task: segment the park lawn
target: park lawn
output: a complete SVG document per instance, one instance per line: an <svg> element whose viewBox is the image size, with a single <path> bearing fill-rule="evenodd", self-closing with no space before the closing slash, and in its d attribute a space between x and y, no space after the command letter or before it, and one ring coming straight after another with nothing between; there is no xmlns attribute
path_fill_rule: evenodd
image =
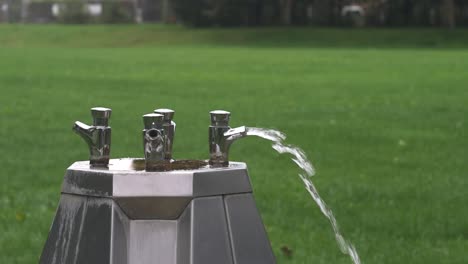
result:
<svg viewBox="0 0 468 264"><path fill-rule="evenodd" d="M207 30L157 26L29 26L1 25L0 30L0 168L0 263L37 263L57 206L63 174L70 163L87 158L87 149L81 139L70 131L74 120L90 121L89 107L106 106L112 108L113 157L141 157L141 115L156 108L165 107L176 109L177 131L174 148L175 158L208 158L207 131L210 109L224 109L232 111L232 126L245 125L280 129L288 135L288 142L302 147L314 163L317 171L314 181L324 199L334 211L345 237L355 245L364 263L468 263L468 39L466 31L404 30L269 29L221 29ZM234 143L230 159L248 163L257 202L279 263L351 263L350 259L338 251L330 226L308 195L297 175L299 171L286 155L277 155L267 142L254 137ZM291 257L283 253L284 246L292 250Z"/></svg>

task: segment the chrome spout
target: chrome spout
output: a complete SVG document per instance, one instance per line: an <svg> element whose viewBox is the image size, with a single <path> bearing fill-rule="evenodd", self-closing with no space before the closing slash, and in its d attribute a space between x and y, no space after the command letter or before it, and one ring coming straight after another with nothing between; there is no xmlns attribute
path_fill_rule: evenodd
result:
<svg viewBox="0 0 468 264"><path fill-rule="evenodd" d="M92 138L91 140L93 127L85 124L79 121L76 121L72 129L74 129L72 130L84 139L88 145L92 144Z"/></svg>
<svg viewBox="0 0 468 264"><path fill-rule="evenodd" d="M227 137L226 141L231 143L238 139L248 136L247 135L248 128L244 126L240 126L242 127L232 128L224 133L224 137L225 135Z"/></svg>
<svg viewBox="0 0 468 264"><path fill-rule="evenodd" d="M145 169L148 171L153 171L158 170L158 168L161 163L165 159L166 137L163 127L164 116L160 114L151 113L143 116L144 127L143 132L143 140L145 159Z"/></svg>
<svg viewBox="0 0 468 264"><path fill-rule="evenodd" d="M164 159L169 161L172 160L172 154L173 144L175 133L176 124L173 120L174 115L176 111L169 109L155 109L154 113L163 115L164 116L163 121L162 127L163 127L165 134L165 152Z"/></svg>
<svg viewBox="0 0 468 264"><path fill-rule="evenodd" d="M111 142L111 127L107 126L111 115L111 109L107 108L100 107L96 107L91 109L91 113L93 118L93 125L91 126L85 124L79 121L76 121L73 127L73 131L82 137L88 146L90 155L89 159L91 168L108 167L109 161Z"/></svg>
<svg viewBox="0 0 468 264"><path fill-rule="evenodd" d="M216 110L211 112L210 111L211 119L211 124L209 128L209 145L210 157L209 164L214 167L224 167L229 165L229 150L232 143L238 139L242 138L247 136L247 128L244 126L236 128L232 128L229 126L230 112L222 110Z"/></svg>

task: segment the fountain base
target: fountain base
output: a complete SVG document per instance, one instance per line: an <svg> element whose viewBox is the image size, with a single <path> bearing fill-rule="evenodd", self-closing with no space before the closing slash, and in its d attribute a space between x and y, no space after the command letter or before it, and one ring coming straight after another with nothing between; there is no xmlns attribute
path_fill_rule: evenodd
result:
<svg viewBox="0 0 468 264"><path fill-rule="evenodd" d="M254 201L252 190L245 163L232 162L230 166L225 168L201 168L197 169L160 172L148 172L132 169L133 158L124 160L111 160L109 168L100 170L90 169L87 162L76 162L67 171L62 188L62 193L58 209L40 260L41 264L61 264L65 263L82 264L159 264L241 264L245 263L268 264L276 263L269 241Z"/></svg>

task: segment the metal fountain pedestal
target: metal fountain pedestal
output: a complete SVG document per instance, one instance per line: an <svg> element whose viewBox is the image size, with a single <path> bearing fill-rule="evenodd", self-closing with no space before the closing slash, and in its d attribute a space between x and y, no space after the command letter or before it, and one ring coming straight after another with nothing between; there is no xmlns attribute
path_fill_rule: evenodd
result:
<svg viewBox="0 0 468 264"><path fill-rule="evenodd" d="M230 112L219 110L210 112L211 123L208 133L210 157L208 162L196 160L172 160L172 149L176 125L173 119L175 110L161 108L143 116L143 128L142 134L145 160L131 159L109 159L111 147L111 128L109 124L112 109L101 107L91 108L93 126L77 121L72 129L85 140L89 150L89 161L76 162L67 170L62 187L62 192L57 212L40 259L40 264L273 264L275 260L268 238L255 204L246 165L238 162L229 162L229 148L234 141L247 135L244 127L233 129L229 126Z"/></svg>
<svg viewBox="0 0 468 264"><path fill-rule="evenodd" d="M88 161L76 162L66 171L59 206L40 260L41 264L248 264L273 264L275 260L267 235L256 207L248 174L246 164L238 162L230 162L229 166L220 168L206 167L190 170L178 170L162 172L151 172L132 168L133 159L114 159L109 161L109 167L100 169L90 168Z"/></svg>

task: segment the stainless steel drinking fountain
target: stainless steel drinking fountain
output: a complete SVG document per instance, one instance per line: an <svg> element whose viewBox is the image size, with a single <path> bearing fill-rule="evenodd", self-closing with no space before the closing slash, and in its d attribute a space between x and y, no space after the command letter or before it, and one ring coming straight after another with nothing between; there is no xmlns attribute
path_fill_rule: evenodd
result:
<svg viewBox="0 0 468 264"><path fill-rule="evenodd" d="M210 161L188 160L172 160L172 144L174 137L172 114L156 113L144 115L143 141L146 159L107 159L109 152L95 150L109 142L109 146L104 149L110 149L110 128L108 124L111 109L95 108L92 113L100 119L99 125L104 124L106 133L98 132L99 136L88 136L93 127L82 127L90 150L90 161L75 162L66 170L59 206L40 259L40 264L264 264L276 263L269 241L254 201L246 163L227 161L229 146L235 139L245 136L240 129L229 129L229 113L224 111L211 111L212 123L209 130Z"/></svg>

